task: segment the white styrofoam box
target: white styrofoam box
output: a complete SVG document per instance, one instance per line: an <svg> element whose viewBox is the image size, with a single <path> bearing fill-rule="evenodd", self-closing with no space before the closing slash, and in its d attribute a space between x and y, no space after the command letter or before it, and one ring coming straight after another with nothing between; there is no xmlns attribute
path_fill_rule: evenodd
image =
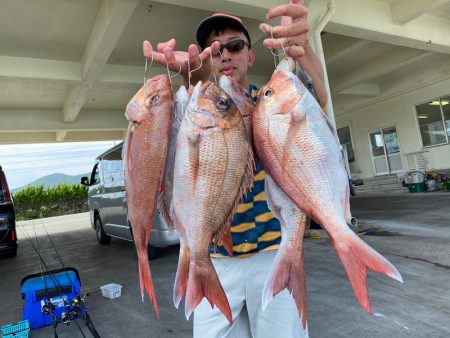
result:
<svg viewBox="0 0 450 338"><path fill-rule="evenodd" d="M111 283L100 287L103 296L107 298L112 299L117 298L121 296L121 293L122 285L113 283Z"/></svg>

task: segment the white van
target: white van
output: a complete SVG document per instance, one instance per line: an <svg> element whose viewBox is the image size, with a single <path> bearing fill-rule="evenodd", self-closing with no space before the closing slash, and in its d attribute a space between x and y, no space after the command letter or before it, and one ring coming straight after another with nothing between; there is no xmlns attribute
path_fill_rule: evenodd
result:
<svg viewBox="0 0 450 338"><path fill-rule="evenodd" d="M88 186L88 202L90 213L91 224L96 233L97 239L100 244L105 245L109 244L112 237L133 241L133 236L128 215L128 211L124 177L124 166L122 158L122 153L123 141L97 157L90 178L86 177L81 177L81 184ZM162 222L157 212L155 212L149 244L149 257L152 259L157 257L158 253L158 248L174 245L179 243L179 235L177 231L170 232L166 224Z"/></svg>

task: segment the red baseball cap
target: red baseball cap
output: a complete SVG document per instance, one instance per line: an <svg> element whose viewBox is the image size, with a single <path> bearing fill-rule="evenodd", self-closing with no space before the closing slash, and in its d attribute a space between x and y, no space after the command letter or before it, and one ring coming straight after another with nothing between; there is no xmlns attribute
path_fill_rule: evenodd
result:
<svg viewBox="0 0 450 338"><path fill-rule="evenodd" d="M208 38L211 32L215 30L230 28L234 30L243 32L246 36L250 45L249 48L251 48L251 40L248 32L241 18L235 16L222 13L215 13L200 22L197 28L196 34L196 38L199 45L202 49L204 49Z"/></svg>

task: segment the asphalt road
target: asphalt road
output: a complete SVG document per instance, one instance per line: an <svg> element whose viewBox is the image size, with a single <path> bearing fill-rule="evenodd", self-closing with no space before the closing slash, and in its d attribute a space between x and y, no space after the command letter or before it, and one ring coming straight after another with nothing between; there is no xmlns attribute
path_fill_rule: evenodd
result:
<svg viewBox="0 0 450 338"><path fill-rule="evenodd" d="M361 196L351 197L352 213L358 218L362 239L392 262L404 277L403 285L378 273L368 272L368 287L374 315L368 316L358 304L352 292L343 269L323 231L317 229L321 239L305 239L305 257L309 312L309 337L450 337L450 251L449 247L450 227L450 193ZM192 337L192 321L186 321L182 303L179 311L172 305L172 290L178 258L178 246L164 249L160 258L150 262L160 310L160 320L156 319L154 312L147 298L141 303L135 249L131 243L113 239L109 246L100 246L96 241L94 232L90 227L88 213L19 223L18 234L20 239L18 255L15 259L0 258L0 325L18 322L21 318L22 301L20 293L20 281L26 275L40 271L39 260L25 234L33 240L38 239L41 253L50 269L61 267L57 252L66 266L74 266L80 271L83 292L87 294L86 303L94 324L102 337ZM112 282L123 285L122 296L113 300L102 297L99 287ZM57 326L59 337L83 337L77 326L73 324ZM49 327L33 331L30 337L53 337L53 330ZM83 323L79 322L86 336L90 336ZM53 241L57 251L53 248L49 238Z"/></svg>

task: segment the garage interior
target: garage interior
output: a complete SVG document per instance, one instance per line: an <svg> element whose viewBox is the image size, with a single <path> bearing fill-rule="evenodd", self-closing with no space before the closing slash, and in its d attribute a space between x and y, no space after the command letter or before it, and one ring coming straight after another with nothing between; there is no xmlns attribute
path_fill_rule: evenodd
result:
<svg viewBox="0 0 450 338"><path fill-rule="evenodd" d="M122 140L128 124L123 109L142 84L144 76L143 39L155 43L174 37L179 48L185 50L192 41L197 23L212 12L225 12L243 17L251 35L257 58L250 74L250 81L260 86L265 83L273 70L273 56L260 44L264 37L258 28L269 8L285 2L271 0L254 2L245 0L208 1L201 0L185 2L180 0L57 0L0 0L0 144L15 144ZM374 312L370 317L359 307L342 268L323 230L314 230L318 238L305 238L305 262L309 308L309 333L311 337L450 337L450 291L450 250L448 246L450 221L450 195L447 191L433 194L358 195L351 198L352 212L357 219L361 238L386 257L399 269L405 282L401 284L375 273L368 273L368 288ZM450 94L445 88L450 83L450 0L361 0L311 1L304 1L310 7L311 43L318 51L322 43L330 89L333 114L338 128L345 125L361 110L369 109L399 96L433 87L441 94ZM39 260L24 233L36 234L44 259L51 268L62 266L49 239L50 235L65 266L75 266L79 271L88 309L100 335L106 337L192 337L192 320L186 321L183 311L173 308L172 291L178 257L178 246L168 247L151 263L161 318L157 319L147 298L141 303L135 249L132 243L115 240L108 246L98 246L87 213L34 221L26 221L18 223L19 252L15 260L0 259L0 326L20 321L22 305L20 282L25 275L40 271ZM103 297L98 287L112 282L123 285L121 298L110 300ZM83 336L75 326L58 326L60 337ZM437 157L449 162L449 145L433 148ZM331 8L333 13L322 32L315 30L324 13ZM52 327L32 331L32 337L46 337L53 334ZM149 76L165 73L165 69L153 64ZM411 145L401 145L412 153L420 143L411 137ZM357 165L363 176L370 170L363 165ZM417 127L411 123L409 131Z"/></svg>

